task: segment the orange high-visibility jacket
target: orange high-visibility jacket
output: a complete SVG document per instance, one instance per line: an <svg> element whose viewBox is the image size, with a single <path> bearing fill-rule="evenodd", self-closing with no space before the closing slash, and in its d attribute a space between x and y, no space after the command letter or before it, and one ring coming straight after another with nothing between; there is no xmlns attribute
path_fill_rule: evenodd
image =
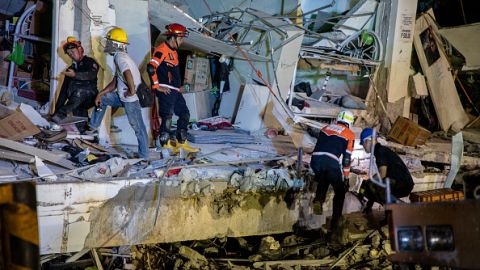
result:
<svg viewBox="0 0 480 270"><path fill-rule="evenodd" d="M149 65L154 68L155 72L150 75L152 85L152 89L157 89L161 86L175 89L176 88L178 89L181 85L181 78L178 58L177 51L170 48L168 44L164 42L157 47L154 51L150 60Z"/></svg>
<svg viewBox="0 0 480 270"><path fill-rule="evenodd" d="M314 155L325 155L330 157L338 161L343 167L343 172L344 176L348 176L350 172L350 157L353 150L355 135L346 125L339 123L328 125L321 129L314 151ZM343 156L343 162L340 161L340 156L344 155Z"/></svg>

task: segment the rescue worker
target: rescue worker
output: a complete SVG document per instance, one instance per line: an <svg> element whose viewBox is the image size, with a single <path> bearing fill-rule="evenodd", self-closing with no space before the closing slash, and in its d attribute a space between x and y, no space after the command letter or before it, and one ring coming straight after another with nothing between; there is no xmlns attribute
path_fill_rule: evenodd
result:
<svg viewBox="0 0 480 270"><path fill-rule="evenodd" d="M187 28L180 24L174 23L166 26L166 31L162 34L166 37L166 41L162 43L153 51L151 60L147 66L147 70L151 83L151 88L156 91L159 107L158 111L161 121L159 139L162 148L171 150L178 153L181 148L188 152L198 152L200 149L189 146L187 139L187 127L190 117L190 113L182 94L183 90L181 83L181 78L177 51L182 43L184 38L188 36ZM171 134L172 117L174 113L179 117L177 124L176 137L177 141L173 143L170 138Z"/></svg>
<svg viewBox="0 0 480 270"><path fill-rule="evenodd" d="M411 192L414 186L414 182L408 169L401 158L397 154L387 147L377 142L377 140L371 136L373 136L373 128L366 128L361 132L360 143L364 148L367 153L371 152L372 143L374 146L374 156L380 177L383 181L388 176L390 183L390 188L392 195L396 198L400 198L408 196ZM376 185L368 180L362 182L359 195L364 196L369 200L364 210L365 213L370 213L374 202L384 205L385 203L385 189Z"/></svg>
<svg viewBox="0 0 480 270"><path fill-rule="evenodd" d="M67 114L71 113L75 116L88 117L88 110L93 107L95 98L98 93L97 86L97 74L100 67L94 59L84 55L84 50L80 41L78 41L73 37L68 37L66 42L63 46L64 52L73 60L72 65L67 68L63 73L65 76L57 101L55 107L55 113L51 116L52 121L58 123L67 116Z"/></svg>
<svg viewBox="0 0 480 270"><path fill-rule="evenodd" d="M95 102L97 108L93 113L90 122L90 128L97 129L100 125L108 105L113 108L120 107L124 107L129 123L133 129L137 138L138 144L138 154L140 158L149 159L148 144L148 134L142 116L141 108L136 91L137 87L141 84L141 78L139 70L137 66L132 59L127 53L128 38L126 33L122 28L114 27L106 35L106 42L104 51L114 57L115 71L115 76L112 80L96 97Z"/></svg>
<svg viewBox="0 0 480 270"><path fill-rule="evenodd" d="M335 193L333 200L333 211L330 226L330 230L334 230L342 215L343 205L347 189L346 185L348 176L350 172L351 156L353 149L355 136L349 127L353 124L354 116L352 112L348 111L342 111L337 115L336 123L328 125L321 129L316 145L312 154L311 167L315 174L315 180L318 184L314 201L313 208L315 214L322 214L322 208L329 186L332 185Z"/></svg>

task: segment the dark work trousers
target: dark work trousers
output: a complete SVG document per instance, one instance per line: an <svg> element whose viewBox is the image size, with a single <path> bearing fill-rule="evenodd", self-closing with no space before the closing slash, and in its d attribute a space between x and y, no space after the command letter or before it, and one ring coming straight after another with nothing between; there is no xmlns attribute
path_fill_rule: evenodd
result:
<svg viewBox="0 0 480 270"><path fill-rule="evenodd" d="M57 101L56 106L55 114L62 119L66 117L68 113L72 113L73 116L86 117L88 118L88 110L94 106L95 97L99 92L95 89L80 89L68 90L62 88ZM81 132L85 129L85 123L79 123L77 126Z"/></svg>
<svg viewBox="0 0 480 270"><path fill-rule="evenodd" d="M157 91L156 95L157 94L159 106L159 115L162 119L160 129L160 133L165 132L170 132L170 127L167 127L166 124L167 123L166 119L172 118L173 114L177 115L179 118L177 122L177 130L185 129L186 131L189 122L190 114L184 98L183 94L175 90L171 90L170 94L165 94L161 92Z"/></svg>
<svg viewBox="0 0 480 270"><path fill-rule="evenodd" d="M384 206L386 197L385 194L385 188L379 186L370 181L363 181L361 188L363 191L363 195L369 200L366 206L372 208L374 201ZM393 179L390 179L390 189L393 196L397 199L408 196L411 192L413 188L413 185L406 184L406 181L401 181Z"/></svg>
<svg viewBox="0 0 480 270"><path fill-rule="evenodd" d="M346 192L341 169L339 162L330 157L323 155L313 155L311 161L311 167L315 174L315 179L318 183L315 200L324 203L329 186L332 185L334 190L333 207L332 219L330 225L330 230L336 227L339 219L342 215L343 206Z"/></svg>

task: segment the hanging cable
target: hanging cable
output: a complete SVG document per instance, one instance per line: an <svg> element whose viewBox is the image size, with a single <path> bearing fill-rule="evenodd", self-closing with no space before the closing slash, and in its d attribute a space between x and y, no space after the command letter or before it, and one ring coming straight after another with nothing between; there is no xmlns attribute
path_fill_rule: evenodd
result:
<svg viewBox="0 0 480 270"><path fill-rule="evenodd" d="M233 36L229 33L230 38L234 43L237 48L242 54L255 73L256 75L268 89L277 102L279 103L288 115L290 118L294 119L293 113L287 108L285 108L285 106L278 96L275 94L270 83L265 80L262 75L261 71L256 68L251 60L248 56L246 52L241 48Z"/></svg>

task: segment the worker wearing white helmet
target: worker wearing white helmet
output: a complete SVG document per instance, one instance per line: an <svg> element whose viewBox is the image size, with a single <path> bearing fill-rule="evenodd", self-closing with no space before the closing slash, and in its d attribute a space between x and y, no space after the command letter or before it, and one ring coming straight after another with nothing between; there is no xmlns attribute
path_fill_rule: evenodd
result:
<svg viewBox="0 0 480 270"><path fill-rule="evenodd" d="M345 182L350 172L351 154L353 150L354 140L354 134L349 127L354 123L354 116L352 112L348 111L343 111L338 114L336 123L328 125L321 129L311 160L311 167L315 173L315 180L318 184L314 201L313 209L315 214L322 214L322 206L325 201L328 188L332 184L335 194L333 201L333 211L330 226L330 230L335 229L342 214L343 205L347 188Z"/></svg>

